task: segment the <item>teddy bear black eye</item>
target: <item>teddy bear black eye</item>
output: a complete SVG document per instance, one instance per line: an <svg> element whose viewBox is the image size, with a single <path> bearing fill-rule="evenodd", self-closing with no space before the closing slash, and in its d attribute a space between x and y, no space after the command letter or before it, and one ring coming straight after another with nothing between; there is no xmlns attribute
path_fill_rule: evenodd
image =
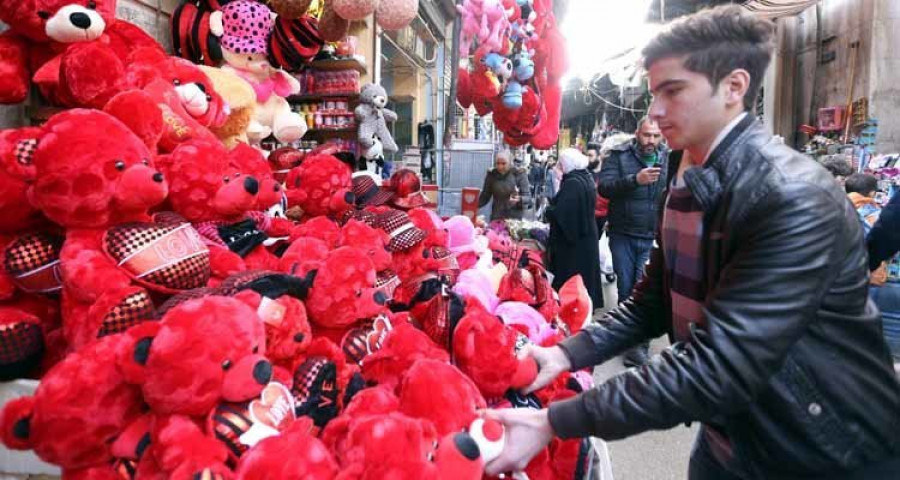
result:
<svg viewBox="0 0 900 480"><path fill-rule="evenodd" d="M142 162L145 166L149 166L149 159L143 159Z"/></svg>
<svg viewBox="0 0 900 480"><path fill-rule="evenodd" d="M235 173L234 176L235 178L240 177L241 174L238 172L239 173Z"/></svg>
<svg viewBox="0 0 900 480"><path fill-rule="evenodd" d="M119 161L116 161L115 166L116 170L121 171L123 171L125 168L125 162L121 160L117 160Z"/></svg>
<svg viewBox="0 0 900 480"><path fill-rule="evenodd" d="M253 354L257 354L259 351L259 347L258 345L253 347L252 352Z"/></svg>
<svg viewBox="0 0 900 480"><path fill-rule="evenodd" d="M227 176L226 175L223 179L224 184L225 183L229 183L230 182L230 178Z"/></svg>
<svg viewBox="0 0 900 480"><path fill-rule="evenodd" d="M357 297L361 297L362 295L362 291L358 289L355 293Z"/></svg>
<svg viewBox="0 0 900 480"><path fill-rule="evenodd" d="M89 9L93 10L96 9L96 2L93 0L89 0L87 3L86 7Z"/></svg>
<svg viewBox="0 0 900 480"><path fill-rule="evenodd" d="M252 62L253 60L253 58L251 57L246 58L248 59L248 61Z"/></svg>
<svg viewBox="0 0 900 480"><path fill-rule="evenodd" d="M46 20L50 18L50 13L45 11L38 11L37 14L39 18Z"/></svg>
<svg viewBox="0 0 900 480"><path fill-rule="evenodd" d="M212 99L211 95L206 95L207 102L208 101L212 101Z"/></svg>
<svg viewBox="0 0 900 480"><path fill-rule="evenodd" d="M228 370L231 368L232 364L233 363L229 360L225 360L222 364L222 369L224 370Z"/></svg>
<svg viewBox="0 0 900 480"><path fill-rule="evenodd" d="M173 83L176 87L177 86L181 85L181 81L177 79L175 79L174 81L173 79Z"/></svg>

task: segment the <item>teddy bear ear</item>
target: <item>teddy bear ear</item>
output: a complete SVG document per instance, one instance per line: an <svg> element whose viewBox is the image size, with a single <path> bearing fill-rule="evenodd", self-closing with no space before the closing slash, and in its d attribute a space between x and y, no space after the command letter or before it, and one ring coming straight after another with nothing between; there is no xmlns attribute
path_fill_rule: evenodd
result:
<svg viewBox="0 0 900 480"><path fill-rule="evenodd" d="M217 37L220 37L224 35L223 12L219 10L211 13L209 18L210 28L210 32Z"/></svg>
<svg viewBox="0 0 900 480"><path fill-rule="evenodd" d="M33 412L35 400L32 396L18 398L7 403L0 414L0 440L8 447L13 449L24 450L31 449L30 423Z"/></svg>
<svg viewBox="0 0 900 480"><path fill-rule="evenodd" d="M123 346L118 352L117 358L120 370L127 382L135 384L143 383L145 376L145 368L148 361L153 340L161 328L160 321L148 321L134 326L124 333L129 339L122 342Z"/></svg>

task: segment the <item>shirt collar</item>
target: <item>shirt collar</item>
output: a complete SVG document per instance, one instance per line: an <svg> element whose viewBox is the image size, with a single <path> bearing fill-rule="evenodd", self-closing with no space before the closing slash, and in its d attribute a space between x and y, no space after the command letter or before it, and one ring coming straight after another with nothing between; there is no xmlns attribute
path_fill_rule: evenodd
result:
<svg viewBox="0 0 900 480"><path fill-rule="evenodd" d="M749 113L745 111L736 117L727 125L721 130L707 152L705 157L702 163L705 164L714 150L722 143L727 136Z"/></svg>

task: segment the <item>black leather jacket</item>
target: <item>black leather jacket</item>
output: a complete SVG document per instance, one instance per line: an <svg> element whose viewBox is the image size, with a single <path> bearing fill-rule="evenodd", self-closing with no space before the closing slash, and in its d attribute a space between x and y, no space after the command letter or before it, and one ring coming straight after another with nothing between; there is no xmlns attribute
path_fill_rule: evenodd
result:
<svg viewBox="0 0 900 480"><path fill-rule="evenodd" d="M857 213L827 171L806 157L772 140L757 121L748 116L730 133L704 166L687 170L684 181L704 210L702 247L707 297L704 306L706 325L691 325L691 340L674 344L647 366L628 371L575 398L550 406L550 420L558 436L567 437L592 435L611 440L697 420L713 426L730 439L736 460L749 478L795 478L831 476L900 455L900 390L882 334L881 317L869 298L867 260ZM589 328L561 344L576 369L601 363L643 341L671 332L670 292L661 248L654 248L646 274L625 304L610 313L602 324ZM673 155L670 173L676 172L678 159Z"/></svg>
<svg viewBox="0 0 900 480"><path fill-rule="evenodd" d="M608 228L610 232L643 238L653 238L657 228L658 204L666 185L666 174L668 151L664 148L658 149L658 165L662 170L659 181L648 185L639 185L636 178L638 172L648 167L641 159L637 150L636 141L633 140L613 148L603 162L598 180L598 193L609 200L608 215Z"/></svg>

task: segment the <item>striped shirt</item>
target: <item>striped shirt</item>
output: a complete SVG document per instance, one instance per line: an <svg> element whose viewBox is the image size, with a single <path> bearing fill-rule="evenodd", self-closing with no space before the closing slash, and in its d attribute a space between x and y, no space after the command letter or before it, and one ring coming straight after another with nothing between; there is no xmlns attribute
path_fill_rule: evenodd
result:
<svg viewBox="0 0 900 480"><path fill-rule="evenodd" d="M676 340L685 341L690 338L689 326L692 322L701 326L705 323L702 309L705 293L702 288L703 271L701 251L702 223L703 212L689 190L683 185L674 181L666 201L662 227L662 236L665 259L666 271L670 281L673 329Z"/></svg>

